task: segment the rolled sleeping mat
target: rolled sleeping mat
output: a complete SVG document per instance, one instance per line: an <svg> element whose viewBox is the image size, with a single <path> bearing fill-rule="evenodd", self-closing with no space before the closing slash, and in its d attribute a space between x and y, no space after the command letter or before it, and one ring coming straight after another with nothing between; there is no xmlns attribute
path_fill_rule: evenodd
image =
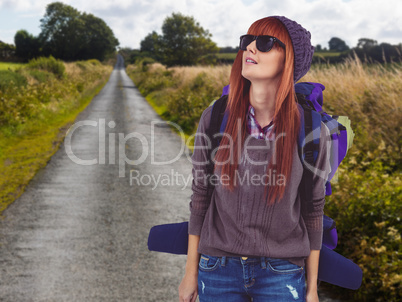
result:
<svg viewBox="0 0 402 302"><path fill-rule="evenodd" d="M323 239L322 244L332 250L336 248L338 239L337 231L335 227L334 229L328 230L323 232Z"/></svg>
<svg viewBox="0 0 402 302"><path fill-rule="evenodd" d="M333 250L337 245L338 239L338 238L335 221L331 218L325 215L323 217L323 239L322 244L329 248Z"/></svg>
<svg viewBox="0 0 402 302"><path fill-rule="evenodd" d="M187 254L188 242L188 222L158 225L151 228L148 239L148 250L175 254ZM324 214L323 223L323 245L331 249L336 247L338 238L335 223L332 219L325 215Z"/></svg>
<svg viewBox="0 0 402 302"><path fill-rule="evenodd" d="M350 260L323 245L320 254L318 279L322 281L342 287L355 290L360 287L362 280L362 271L359 266L358 266ZM188 244L188 222L182 222L180 223L158 225L151 228L148 239L148 249L151 251L162 252L174 254L187 254Z"/></svg>
<svg viewBox="0 0 402 302"><path fill-rule="evenodd" d="M363 273L359 266L343 256L330 249L323 245L320 253L318 279L325 282L349 289L356 290L361 286Z"/></svg>
<svg viewBox="0 0 402 302"><path fill-rule="evenodd" d="M187 254L188 244L188 222L182 222L180 223L166 224L154 226L151 229L148 238L148 250L153 251L162 252L176 254Z"/></svg>

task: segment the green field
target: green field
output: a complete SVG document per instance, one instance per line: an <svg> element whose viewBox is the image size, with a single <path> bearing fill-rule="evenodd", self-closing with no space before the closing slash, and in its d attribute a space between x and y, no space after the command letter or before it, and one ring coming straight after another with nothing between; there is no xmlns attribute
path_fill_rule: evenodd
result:
<svg viewBox="0 0 402 302"><path fill-rule="evenodd" d="M342 53L338 52L316 52L312 55L314 56L329 57L336 57L340 55Z"/></svg>
<svg viewBox="0 0 402 302"><path fill-rule="evenodd" d="M11 69L9 70L14 70L26 64L20 63L3 62L0 62L0 70L6 70Z"/></svg>
<svg viewBox="0 0 402 302"><path fill-rule="evenodd" d="M218 59L233 60L233 62L235 58L237 54L238 53L217 53L216 56Z"/></svg>

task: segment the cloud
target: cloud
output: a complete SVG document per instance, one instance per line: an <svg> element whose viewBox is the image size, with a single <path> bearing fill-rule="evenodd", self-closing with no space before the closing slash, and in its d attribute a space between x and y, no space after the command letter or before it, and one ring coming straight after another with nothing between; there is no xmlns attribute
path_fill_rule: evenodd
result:
<svg viewBox="0 0 402 302"><path fill-rule="evenodd" d="M33 11L44 11L47 4L51 2L52 1L44 0L34 0L36 1L28 0L0 0L0 9L11 9L16 11L19 12L26 11L24 12Z"/></svg>
<svg viewBox="0 0 402 302"><path fill-rule="evenodd" d="M348 45L352 47L356 45L359 38L365 37L375 39L380 43L385 42L396 44L401 42L402 20L399 15L402 10L402 1L398 0L293 0L202 0L99 0L94 1L84 0L64 0L63 2L72 6L81 11L93 14L103 19L111 27L122 46L138 48L142 39L149 33L153 31L161 32L161 27L165 18L174 12L178 12L192 16L206 29L213 35L212 39L220 46L236 46L240 35L246 32L253 21L266 16L278 14L287 16L301 24L312 33L312 43L327 47L329 39L335 36L345 40ZM6 9L16 14L36 14L43 16L47 4L53 2L48 0L0 0L0 10ZM39 16L37 23L33 27L39 26Z"/></svg>

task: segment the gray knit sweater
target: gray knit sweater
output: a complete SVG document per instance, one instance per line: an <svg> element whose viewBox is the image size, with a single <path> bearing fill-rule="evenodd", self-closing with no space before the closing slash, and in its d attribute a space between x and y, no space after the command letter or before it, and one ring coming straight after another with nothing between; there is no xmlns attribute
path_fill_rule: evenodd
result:
<svg viewBox="0 0 402 302"><path fill-rule="evenodd" d="M285 180L279 175L271 173L270 177L261 177L266 174L267 159L271 157L273 149L273 142L255 138L247 134L239 166L235 176L238 184L232 192L222 186L229 180L216 172L215 187L211 200L207 195L206 164L208 151L206 133L211 117L212 107L208 107L202 114L197 131L192 158L193 164L193 179L190 212L189 234L200 236L200 240L198 252L213 256L238 256L257 257L261 256L286 259L300 266L305 266L305 259L310 254L310 250L320 250L322 243L323 210L325 201L325 182L330 170L328 141L329 143L329 131L322 123L319 155L316 166L321 171L321 176L315 175L313 179L314 186L313 193L314 211L307 212L305 202L300 199L298 188L303 174L303 167L295 145L291 174ZM286 180L286 186L284 197L278 202L269 206L264 198L264 186L274 183L279 184Z"/></svg>

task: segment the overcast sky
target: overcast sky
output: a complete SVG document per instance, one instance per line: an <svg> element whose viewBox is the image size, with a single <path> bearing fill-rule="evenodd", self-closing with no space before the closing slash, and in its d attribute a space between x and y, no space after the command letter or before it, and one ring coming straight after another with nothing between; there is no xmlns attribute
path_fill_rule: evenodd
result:
<svg viewBox="0 0 402 302"><path fill-rule="evenodd" d="M186 15L193 16L200 24L212 34L212 38L220 47L227 46L237 46L239 36L245 33L253 21L271 15L283 15L298 22L311 32L313 45L320 44L324 47L328 47L328 42L331 37L338 37L344 40L351 47L356 46L358 39L363 37L393 44L402 43L402 0L202 0L66 0L61 2L68 4L82 12L91 13L103 19L111 28L118 39L121 47L139 48L140 42L147 34L153 31L161 33L161 26L165 18L175 12L180 12ZM46 5L55 1L43 0L0 0L0 40L7 43L13 43L13 39L17 30L24 29L37 36L40 31L40 20L45 12Z"/></svg>

